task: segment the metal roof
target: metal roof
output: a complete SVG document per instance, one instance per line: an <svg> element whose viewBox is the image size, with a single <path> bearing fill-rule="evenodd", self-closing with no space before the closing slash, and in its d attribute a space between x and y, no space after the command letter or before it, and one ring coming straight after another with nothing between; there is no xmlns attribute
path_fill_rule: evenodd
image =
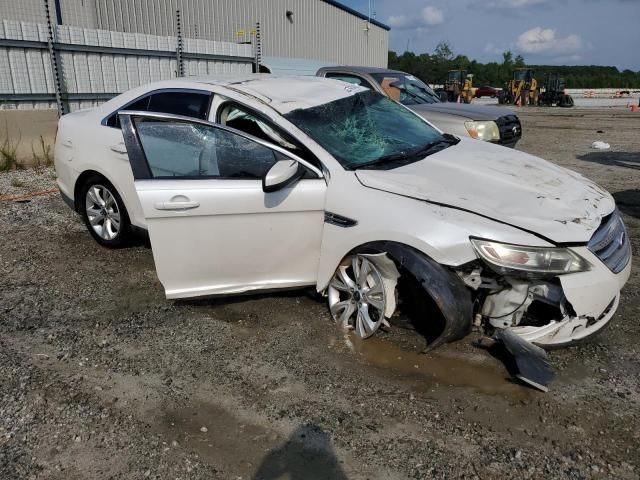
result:
<svg viewBox="0 0 640 480"><path fill-rule="evenodd" d="M332 64L330 62L312 59L295 58L275 57L267 56L262 58L261 67L268 69L268 73L290 75L315 75L318 70Z"/></svg>
<svg viewBox="0 0 640 480"><path fill-rule="evenodd" d="M390 27L378 21L339 2L334 0L322 0L325 2L353 15L368 21L373 24L388 31L390 30Z"/></svg>
<svg viewBox="0 0 640 480"><path fill-rule="evenodd" d="M328 65L323 69L331 70L335 69L345 73L349 72L352 73L371 74L380 73L384 74L389 73L401 74L405 74L407 73L396 70L393 70L385 68L376 67L358 66L344 66Z"/></svg>
<svg viewBox="0 0 640 480"><path fill-rule="evenodd" d="M304 109L323 104L352 95L366 89L355 85L330 79L307 75L241 74L227 75L195 76L183 77L151 83L124 93L132 100L139 96L156 90L182 88L198 88L215 91L214 86L218 86L256 98L269 105L280 113L285 114L296 109ZM99 107L105 111L110 111L124 103L122 97L117 97Z"/></svg>

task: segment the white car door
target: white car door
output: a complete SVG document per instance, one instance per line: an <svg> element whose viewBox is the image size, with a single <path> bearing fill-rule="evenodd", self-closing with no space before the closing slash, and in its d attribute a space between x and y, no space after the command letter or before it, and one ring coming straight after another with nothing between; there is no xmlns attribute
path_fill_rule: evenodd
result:
<svg viewBox="0 0 640 480"><path fill-rule="evenodd" d="M309 285L316 283L324 217L326 183L319 169L279 147L228 127L201 120L173 115L141 112L124 112L119 114L137 192L147 224L158 276L165 289L167 299ZM266 194L263 190L263 179L276 160L298 161L300 178L286 187Z"/></svg>

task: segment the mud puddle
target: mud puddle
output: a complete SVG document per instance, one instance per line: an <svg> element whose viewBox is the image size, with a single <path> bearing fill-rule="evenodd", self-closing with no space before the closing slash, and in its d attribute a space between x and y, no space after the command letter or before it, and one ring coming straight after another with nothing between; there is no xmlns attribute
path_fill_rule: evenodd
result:
<svg viewBox="0 0 640 480"><path fill-rule="evenodd" d="M229 478L256 479L296 478L315 479L346 479L339 460L333 450L329 435L318 426L306 424L284 433L274 428L267 427L254 422L242 420L226 409L214 404L199 402L186 407L165 411L161 418L161 429L167 440L167 444L196 452L203 461L222 470L223 474Z"/></svg>
<svg viewBox="0 0 640 480"><path fill-rule="evenodd" d="M451 355L442 347L437 351L425 354L403 348L388 340L376 337L363 340L353 333L339 333L330 343L335 350L348 352L354 356L358 362L393 374L397 379L415 382L414 388L421 391L434 389L434 387L443 386L469 387L483 394L503 396L518 400L528 398L532 393L528 388L512 381L505 367L491 360L488 353L481 350L475 355L470 353L466 359L462 354Z"/></svg>

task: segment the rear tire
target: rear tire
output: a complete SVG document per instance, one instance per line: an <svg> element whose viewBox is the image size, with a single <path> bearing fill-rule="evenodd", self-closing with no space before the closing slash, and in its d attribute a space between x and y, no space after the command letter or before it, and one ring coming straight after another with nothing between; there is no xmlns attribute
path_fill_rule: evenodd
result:
<svg viewBox="0 0 640 480"><path fill-rule="evenodd" d="M88 231L97 243L108 248L120 248L128 245L132 237L132 230L128 214L121 197L113 185L105 178L97 174L88 178L80 190L77 204Z"/></svg>

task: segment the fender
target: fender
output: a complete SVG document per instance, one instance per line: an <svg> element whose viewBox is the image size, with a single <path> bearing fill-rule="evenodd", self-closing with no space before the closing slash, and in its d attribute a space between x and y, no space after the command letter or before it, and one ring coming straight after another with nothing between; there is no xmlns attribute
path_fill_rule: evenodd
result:
<svg viewBox="0 0 640 480"><path fill-rule="evenodd" d="M413 275L427 294L432 298L442 314L445 324L441 334L429 344L427 349L432 350L440 345L461 339L470 332L473 318L473 308L471 293L457 275L428 257L414 248L396 242L378 241L365 244L357 250L373 250L379 252L386 252L398 265L403 267Z"/></svg>

